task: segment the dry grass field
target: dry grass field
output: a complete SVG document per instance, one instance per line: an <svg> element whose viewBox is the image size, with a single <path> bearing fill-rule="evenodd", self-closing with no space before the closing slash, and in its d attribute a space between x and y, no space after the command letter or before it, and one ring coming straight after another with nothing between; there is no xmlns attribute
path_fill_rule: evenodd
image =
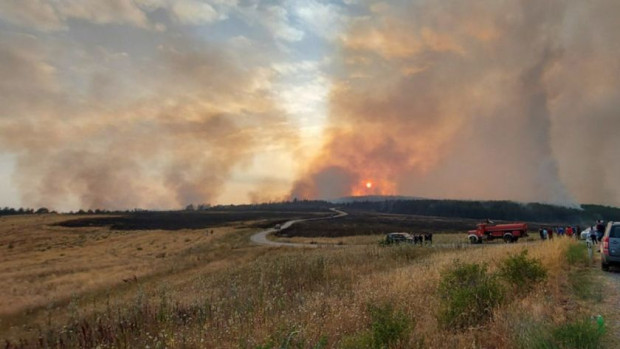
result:
<svg viewBox="0 0 620 349"><path fill-rule="evenodd" d="M587 260L583 246L577 241L561 239L543 243L496 244L474 248L434 249L415 246L379 246L377 236L358 236L344 242L346 248L295 249L254 246L249 243L249 236L259 229L236 225L217 228L169 231L153 230L118 231L100 227L70 228L50 225L67 217L50 216L2 217L0 223L0 275L5 285L0 291L0 339L7 340L7 347L85 347L290 348L533 348L580 347L587 345L615 347L614 337L608 333L597 336L598 330L590 319L591 315L613 312L601 304L600 274ZM482 302L453 319L443 311L450 308L442 286L452 273L482 269L471 281L492 303ZM523 290L500 272L507 259L526 249L528 261L537 261L547 276ZM594 335L581 342L570 333L581 333L581 329ZM480 318L464 316L476 312L486 315ZM492 293L496 284L501 293ZM460 290L457 283L451 289Z"/></svg>
<svg viewBox="0 0 620 349"><path fill-rule="evenodd" d="M189 249L211 243L214 238L230 231L230 228L216 228L201 230L188 230L173 232L154 231L136 232L110 231L106 228L74 228L70 229L48 225L65 218L50 215L46 216L19 216L2 218L0 226L0 248L4 249L0 257L0 273L8 286L0 290L0 315L15 313L34 306L44 306L51 302L66 299L74 294L78 294L121 283L125 280L131 280L165 270L178 255Z"/></svg>

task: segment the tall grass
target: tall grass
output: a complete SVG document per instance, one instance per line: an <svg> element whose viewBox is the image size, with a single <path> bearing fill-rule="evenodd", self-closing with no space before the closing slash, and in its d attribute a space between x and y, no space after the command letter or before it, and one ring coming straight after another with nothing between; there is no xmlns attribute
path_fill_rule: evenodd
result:
<svg viewBox="0 0 620 349"><path fill-rule="evenodd" d="M588 252L585 244L576 243L578 244L569 244L566 249L566 259L569 265L574 266L589 266L591 261L588 256Z"/></svg>
<svg viewBox="0 0 620 349"><path fill-rule="evenodd" d="M504 259L500 265L499 275L512 286L515 293L522 293L531 291L535 285L547 278L547 271L540 260L541 259L529 258L527 249L518 254L511 255Z"/></svg>
<svg viewBox="0 0 620 349"><path fill-rule="evenodd" d="M202 267L156 279L151 283L144 281L132 297L124 298L112 291L111 301L102 306L86 308L84 300L75 300L80 307L74 318L63 320L51 311L51 321L21 339L11 339L9 347L107 347L270 348L380 347L401 348L420 347L449 348L470 346L487 347L516 346L512 325L520 322L522 312L551 330L568 322L555 319L568 319L579 309L563 307L569 294L564 291L567 279L566 250L572 242L559 241L529 245L526 261L536 260L547 270L547 278L534 284L530 291L518 297L502 297L500 291L503 280L498 276L503 262L512 256L519 256L522 246L515 244L453 250L445 249L438 250L409 246L382 247L376 246L358 246L341 249L296 250L255 248L248 252L252 258L236 259L225 268ZM443 321L440 314L444 297L455 300L468 311L479 310L473 322L462 320L461 311L451 311L460 322ZM484 301L471 310L461 296L450 292L449 287L475 290L470 295L484 295ZM461 329L455 333L453 325Z"/></svg>
<svg viewBox="0 0 620 349"><path fill-rule="evenodd" d="M488 273L486 266L473 263L463 263L457 260L452 268L446 270L438 289L441 300L441 305L438 316L439 323L445 328L449 330L461 329L471 327L478 327L490 319L495 308L500 305L505 298L505 291L496 276Z"/></svg>

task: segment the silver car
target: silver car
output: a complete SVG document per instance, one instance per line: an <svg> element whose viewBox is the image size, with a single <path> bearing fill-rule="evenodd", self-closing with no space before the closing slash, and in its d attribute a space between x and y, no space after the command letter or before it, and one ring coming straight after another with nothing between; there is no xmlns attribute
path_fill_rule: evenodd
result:
<svg viewBox="0 0 620 349"><path fill-rule="evenodd" d="M580 237L581 240L586 240L588 239L590 235L591 229L592 228L588 227L581 232Z"/></svg>
<svg viewBox="0 0 620 349"><path fill-rule="evenodd" d="M393 232L386 235L386 243L388 244L409 243L414 243L414 240L410 233L402 232Z"/></svg>
<svg viewBox="0 0 620 349"><path fill-rule="evenodd" d="M603 271L608 271L611 265L620 265L620 222L609 222L606 227L602 238L600 246L601 258L601 267Z"/></svg>

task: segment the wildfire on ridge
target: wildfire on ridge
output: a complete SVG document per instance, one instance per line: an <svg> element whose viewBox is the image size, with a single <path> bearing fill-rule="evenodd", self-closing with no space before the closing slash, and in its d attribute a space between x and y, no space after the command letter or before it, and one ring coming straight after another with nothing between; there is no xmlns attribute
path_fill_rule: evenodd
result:
<svg viewBox="0 0 620 349"><path fill-rule="evenodd" d="M366 179L352 185L351 190L351 196L379 195L395 195L395 184L387 180L383 179Z"/></svg>

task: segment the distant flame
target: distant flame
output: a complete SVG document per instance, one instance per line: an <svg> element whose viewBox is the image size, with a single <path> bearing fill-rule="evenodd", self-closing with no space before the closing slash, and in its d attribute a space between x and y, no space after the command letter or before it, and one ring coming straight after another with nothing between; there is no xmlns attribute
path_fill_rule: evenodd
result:
<svg viewBox="0 0 620 349"><path fill-rule="evenodd" d="M394 195L396 191L395 184L385 179L379 178L375 178L369 181L368 179L359 181L354 185L351 188L350 194L353 196L378 195Z"/></svg>

